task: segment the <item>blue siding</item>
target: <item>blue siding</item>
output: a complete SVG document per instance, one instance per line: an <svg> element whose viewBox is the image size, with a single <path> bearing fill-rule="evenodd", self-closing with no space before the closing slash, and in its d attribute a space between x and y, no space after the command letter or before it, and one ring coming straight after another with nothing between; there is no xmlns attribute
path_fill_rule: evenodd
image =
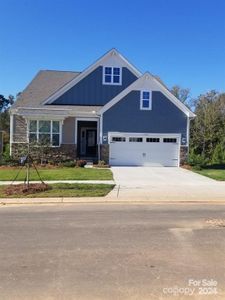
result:
<svg viewBox="0 0 225 300"><path fill-rule="evenodd" d="M129 132L152 133L182 133L182 138L186 139L187 121L187 116L179 109L168 99L160 92L156 91L152 91L152 110L140 110L140 91L132 91L125 97L120 101L103 114L103 136L108 136L109 131Z"/></svg>
<svg viewBox="0 0 225 300"><path fill-rule="evenodd" d="M137 79L137 77L125 67L122 70L122 85L102 85L102 67L98 67L91 73L79 82L73 87L60 97L51 104L66 105L103 105L110 101L114 97L123 90L129 85Z"/></svg>

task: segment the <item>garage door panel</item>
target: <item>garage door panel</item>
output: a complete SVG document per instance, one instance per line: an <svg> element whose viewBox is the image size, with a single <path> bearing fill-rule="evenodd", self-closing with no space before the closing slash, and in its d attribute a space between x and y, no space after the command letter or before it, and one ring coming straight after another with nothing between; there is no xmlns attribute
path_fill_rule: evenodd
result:
<svg viewBox="0 0 225 300"><path fill-rule="evenodd" d="M178 166L179 150L179 139L175 136L177 139L177 143L171 142L163 142L164 135L160 136L160 142L146 142L146 136L143 136L143 142L129 142L129 138L128 134L123 136L126 137L126 142L114 142L110 143L110 164L113 165L148 166Z"/></svg>

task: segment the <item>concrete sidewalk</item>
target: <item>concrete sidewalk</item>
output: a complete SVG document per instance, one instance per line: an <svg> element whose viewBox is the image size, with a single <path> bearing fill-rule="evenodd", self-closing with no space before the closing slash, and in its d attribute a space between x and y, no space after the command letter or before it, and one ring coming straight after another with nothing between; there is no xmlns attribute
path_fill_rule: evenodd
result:
<svg viewBox="0 0 225 300"><path fill-rule="evenodd" d="M112 180L52 180L48 181L43 181L47 184L65 183L73 184L77 183L88 184L114 184L116 183ZM0 181L0 185L9 185L13 183L11 182L13 181ZM22 184L25 182L23 181L17 181L13 182L14 185ZM33 183L40 183L40 181L30 181L31 185Z"/></svg>
<svg viewBox="0 0 225 300"><path fill-rule="evenodd" d="M201 198L197 199L192 198L188 199L167 197L161 198L157 197L153 198L145 197L128 197L124 198L120 197L114 197L114 199L111 195L104 197L68 197L46 198L0 198L0 206L9 205L20 205L51 204L88 204L92 203L99 204L154 204L225 204L225 200L224 198L213 200L205 199Z"/></svg>

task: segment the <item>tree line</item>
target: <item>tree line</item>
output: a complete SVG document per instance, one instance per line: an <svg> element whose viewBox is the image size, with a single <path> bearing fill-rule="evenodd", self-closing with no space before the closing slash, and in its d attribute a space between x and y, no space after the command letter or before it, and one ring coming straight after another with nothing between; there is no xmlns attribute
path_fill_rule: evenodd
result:
<svg viewBox="0 0 225 300"><path fill-rule="evenodd" d="M195 99L190 97L190 89L183 89L179 86L175 86L170 90L177 98L194 111L196 117L191 121L190 128L190 137L189 160L190 164L196 165L225 164L225 93L220 93L214 90L208 92L199 96Z"/></svg>
<svg viewBox="0 0 225 300"><path fill-rule="evenodd" d="M190 89L185 88L175 85L170 90L178 99L191 109L197 116L191 121L190 128L190 138L189 159L189 163L195 165L225 164L225 93L220 93L214 90L212 90L204 94L200 95L196 99L191 97ZM0 94L0 130L4 130L4 144L6 149L9 142L10 123L9 110L10 106L14 103L14 98L11 94L7 98Z"/></svg>

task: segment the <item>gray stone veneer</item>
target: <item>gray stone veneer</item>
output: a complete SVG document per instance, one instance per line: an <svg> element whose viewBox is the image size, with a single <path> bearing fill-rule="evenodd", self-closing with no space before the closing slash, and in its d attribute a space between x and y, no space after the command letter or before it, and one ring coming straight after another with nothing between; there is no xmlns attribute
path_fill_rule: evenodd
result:
<svg viewBox="0 0 225 300"><path fill-rule="evenodd" d="M30 152L34 160L48 160L54 162L58 162L68 160L75 160L77 156L77 148L75 144L61 144L61 146L59 147L46 147L48 148L40 147L34 147L36 146L31 147L31 151ZM12 157L15 159L19 159L27 154L27 144L25 143L13 143L12 146Z"/></svg>
<svg viewBox="0 0 225 300"><path fill-rule="evenodd" d="M187 163L188 155L188 147L186 146L181 146L180 149L180 165L183 165L186 161Z"/></svg>

